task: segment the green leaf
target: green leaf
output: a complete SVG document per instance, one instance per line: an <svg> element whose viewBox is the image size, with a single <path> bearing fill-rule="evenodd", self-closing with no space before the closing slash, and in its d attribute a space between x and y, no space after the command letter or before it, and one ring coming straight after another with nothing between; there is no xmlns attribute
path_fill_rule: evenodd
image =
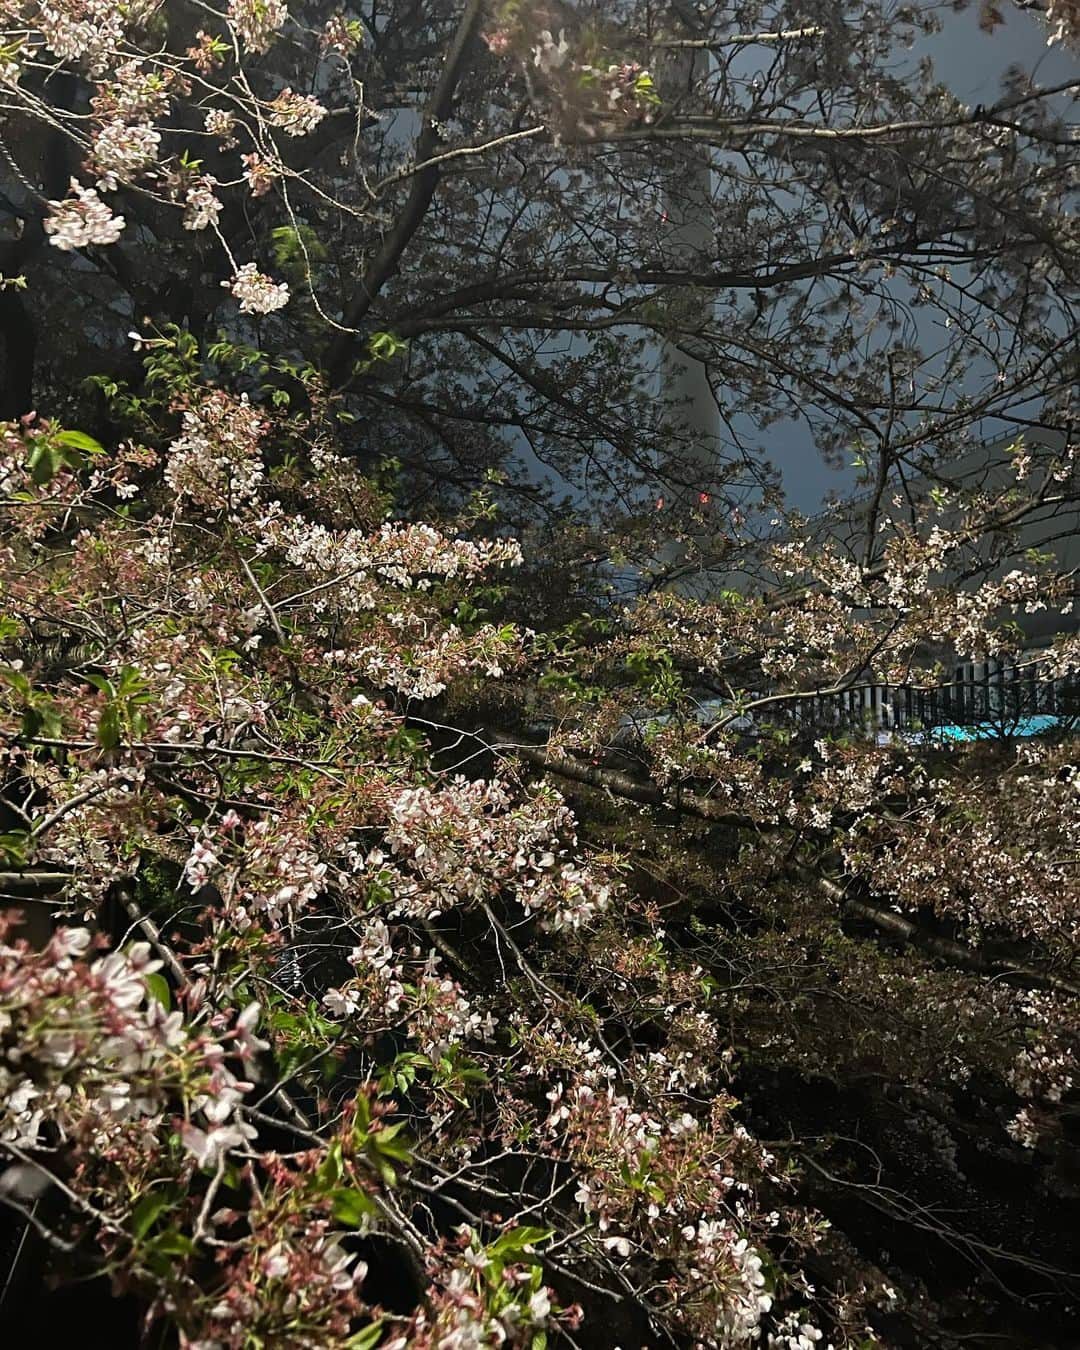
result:
<svg viewBox="0 0 1080 1350"><path fill-rule="evenodd" d="M275 262L279 268L298 267L304 265L306 261L317 263L325 260L328 252L311 226L301 223L298 229L292 226L280 226L271 231L272 251ZM308 256L305 260L305 249Z"/></svg>
<svg viewBox="0 0 1080 1350"><path fill-rule="evenodd" d="M29 837L29 831L17 831L9 833L0 834L0 856L7 864L21 867L25 865L28 859Z"/></svg>
<svg viewBox="0 0 1080 1350"><path fill-rule="evenodd" d="M345 1350L371 1350L381 1340L384 1319L379 1319L352 1336L345 1344Z"/></svg>
<svg viewBox="0 0 1080 1350"><path fill-rule="evenodd" d="M104 454L105 450L101 443L94 438L83 432L75 430L65 430L58 433L55 438L57 443L67 448L77 449L89 454Z"/></svg>
<svg viewBox="0 0 1080 1350"><path fill-rule="evenodd" d="M59 738L63 730L63 721L59 710L52 700L45 698L40 698L37 703L35 711L37 726L37 733L46 738Z"/></svg>
<svg viewBox="0 0 1080 1350"><path fill-rule="evenodd" d="M158 1254L172 1256L189 1256L195 1253L196 1247L191 1238L177 1230L170 1230L153 1239L152 1246L154 1251Z"/></svg>
<svg viewBox="0 0 1080 1350"><path fill-rule="evenodd" d="M639 98L648 103L658 106L661 102L660 97L656 91L654 83L648 72L642 72L635 81L634 89Z"/></svg>
<svg viewBox="0 0 1080 1350"><path fill-rule="evenodd" d="M137 1241L143 1238L154 1225L162 1212L170 1204L170 1197L166 1191L160 1188L144 1194L137 1204L132 1216L131 1230L133 1238Z"/></svg>
<svg viewBox="0 0 1080 1350"><path fill-rule="evenodd" d="M365 1218L376 1213L376 1207L370 1196L357 1188L340 1188L331 1192L334 1219L350 1227L359 1227Z"/></svg>
<svg viewBox="0 0 1080 1350"><path fill-rule="evenodd" d="M525 1226L509 1230L501 1235L488 1249L492 1252L502 1255L521 1251L528 1247L533 1247L551 1238L555 1230L543 1228Z"/></svg>
<svg viewBox="0 0 1080 1350"><path fill-rule="evenodd" d="M334 1185L341 1179L343 1172L342 1149L340 1140L335 1139L330 1145L316 1175L320 1181Z"/></svg>
<svg viewBox="0 0 1080 1350"><path fill-rule="evenodd" d="M0 669L0 678L17 692L27 697L32 693L32 685L26 675L21 672L6 667Z"/></svg>
<svg viewBox="0 0 1080 1350"><path fill-rule="evenodd" d="M171 992L167 980L159 973L155 972L146 975L144 978L151 996L164 1007L167 1012L171 1010Z"/></svg>
<svg viewBox="0 0 1080 1350"><path fill-rule="evenodd" d="M63 463L62 457L51 444L39 443L32 450L27 460L33 483L38 486L45 486L50 482Z"/></svg>
<svg viewBox="0 0 1080 1350"><path fill-rule="evenodd" d="M411 1151L407 1143L395 1140L394 1137L402 1126L398 1125L382 1129L369 1136L369 1147L382 1157L405 1163L411 1160Z"/></svg>
<svg viewBox="0 0 1080 1350"><path fill-rule="evenodd" d="M405 349L409 343L391 332L382 331L371 334L368 344L368 349L373 360L390 360L399 352Z"/></svg>
<svg viewBox="0 0 1080 1350"><path fill-rule="evenodd" d="M104 749L114 749L121 741L121 723L119 707L111 702L103 708L99 718L97 732L97 742Z"/></svg>

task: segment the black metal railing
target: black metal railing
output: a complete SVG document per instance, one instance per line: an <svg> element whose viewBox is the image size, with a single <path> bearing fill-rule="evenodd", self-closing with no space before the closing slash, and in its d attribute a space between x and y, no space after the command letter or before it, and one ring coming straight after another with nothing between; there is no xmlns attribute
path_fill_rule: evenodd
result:
<svg viewBox="0 0 1080 1350"><path fill-rule="evenodd" d="M802 698L787 706L782 721L804 728L820 728L915 731L948 726L967 727L982 726L1006 735L1080 724L1080 682L1075 673L1064 677L1054 675L1046 663L1033 661L1028 657L1015 662L967 662L954 667L954 679L933 688L911 685L855 685L850 689Z"/></svg>

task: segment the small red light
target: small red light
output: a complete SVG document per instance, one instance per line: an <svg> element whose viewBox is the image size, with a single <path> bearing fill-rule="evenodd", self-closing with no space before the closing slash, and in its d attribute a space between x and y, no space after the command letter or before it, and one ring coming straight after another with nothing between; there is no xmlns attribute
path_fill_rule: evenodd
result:
<svg viewBox="0 0 1080 1350"><path fill-rule="evenodd" d="M699 495L699 502L702 504L708 504L710 500L710 494L707 492L701 492Z"/></svg>
<svg viewBox="0 0 1080 1350"><path fill-rule="evenodd" d="M656 502L656 510L662 510L664 506L664 499L661 495Z"/></svg>

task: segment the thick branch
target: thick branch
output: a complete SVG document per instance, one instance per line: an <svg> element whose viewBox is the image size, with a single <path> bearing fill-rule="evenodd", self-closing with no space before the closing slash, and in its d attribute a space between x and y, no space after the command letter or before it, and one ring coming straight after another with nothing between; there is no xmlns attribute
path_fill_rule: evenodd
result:
<svg viewBox="0 0 1080 1350"><path fill-rule="evenodd" d="M1080 984L1047 971L1040 970L1027 964L989 956L983 951L922 930L918 925L891 910L882 909L865 901L847 897L839 886L823 878L815 878L814 883L822 893L838 902L843 913L870 923L879 930L921 949L931 956L952 965L981 974L995 976L1024 987L1044 989L1080 998Z"/></svg>
<svg viewBox="0 0 1080 1350"><path fill-rule="evenodd" d="M823 35L826 30L818 25L801 28L751 34L733 34L726 37L664 40L654 45L664 49L684 49L717 51L726 48L753 45L774 45Z"/></svg>
<svg viewBox="0 0 1080 1350"><path fill-rule="evenodd" d="M680 794L673 800L657 785L637 779L628 774L552 752L543 746L525 745L494 732L488 732L487 737L496 751L511 752L532 765L561 777L612 793L617 796L645 804L671 807L715 824L738 828L755 828L768 831L779 827L749 815L729 811L711 800L692 794Z"/></svg>
<svg viewBox="0 0 1080 1350"><path fill-rule="evenodd" d="M913 258L928 265L942 262L942 252L926 255L921 251L934 242L916 240L873 247L856 259L850 252L836 252L759 271L730 271L714 268L672 268L659 262L623 266L573 265L554 270L521 271L489 279L435 297L418 312L415 303L389 321L395 333L407 337L427 330L431 321L474 305L495 301L536 302L541 295L550 303L548 288L579 282L592 287L630 280L643 287L763 291L801 281L852 272L868 257L897 263ZM981 256L977 250L966 250L959 258L952 252L943 255L950 263L977 261ZM587 292L577 295L578 304L597 303L596 296ZM482 316L486 325L495 326L490 316Z"/></svg>
<svg viewBox="0 0 1080 1350"><path fill-rule="evenodd" d="M344 310L341 326L355 330L363 320L384 285L397 270L399 261L424 218L434 195L441 171L438 163L428 162L416 173L404 208ZM416 143L415 158L418 162L433 161L441 138L439 126L449 115L458 86L467 66L467 55L483 9L482 0L469 0L431 100L424 113L421 130ZM326 363L332 385L339 386L347 377L355 333L339 333L330 347Z"/></svg>
<svg viewBox="0 0 1080 1350"><path fill-rule="evenodd" d="M979 105L971 111L949 117L923 118L858 126L832 127L793 120L696 117L626 129L613 127L599 132L594 127L574 137L566 137L566 143L583 144L694 140L725 147L735 139L768 135L806 140L863 142L906 138L917 133L936 133L972 126L997 126L1052 143L1073 143L1064 137L1005 119L1003 114L1062 93L1069 93L1080 87L1080 79L1071 79L1054 86L1003 100L988 108Z"/></svg>
<svg viewBox="0 0 1080 1350"><path fill-rule="evenodd" d="M980 950L924 931L915 923L890 910L848 896L841 885L807 871L803 878L828 900L837 904L843 914L869 922L881 931L919 948L930 956L960 968L995 977L1029 988L1046 989L1072 996L1080 996L1080 984L1021 962L993 957ZM610 792L616 796L650 805L670 806L715 824L773 832L783 826L724 810L711 800L692 794L681 794L674 801L657 785L643 782L621 772L551 753L541 746L524 746L493 733L489 736L495 747L512 751L527 762L562 777Z"/></svg>

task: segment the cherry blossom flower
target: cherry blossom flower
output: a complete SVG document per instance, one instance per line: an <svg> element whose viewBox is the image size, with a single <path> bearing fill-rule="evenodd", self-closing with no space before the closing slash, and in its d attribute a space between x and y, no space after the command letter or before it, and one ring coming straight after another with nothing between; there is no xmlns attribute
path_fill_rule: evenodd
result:
<svg viewBox="0 0 1080 1350"><path fill-rule="evenodd" d="M50 50L62 61L84 62L91 74L98 74L106 68L110 57L123 40L124 24L122 10L110 0L81 0L76 4L66 0L41 0L36 21Z"/></svg>
<svg viewBox="0 0 1080 1350"><path fill-rule="evenodd" d="M194 45L188 48L186 55L192 62L197 70L204 75L210 74L223 63L223 58L221 53L218 49L213 36L200 29L196 32Z"/></svg>
<svg viewBox="0 0 1080 1350"><path fill-rule="evenodd" d="M244 44L251 53L260 54L268 50L276 34L288 19L287 6L280 0L230 0L227 11L229 20Z"/></svg>
<svg viewBox="0 0 1080 1350"><path fill-rule="evenodd" d="M74 177L70 185L72 195L62 201L50 201L51 214L44 221L44 228L53 246L65 252L93 245L105 245L117 242L126 223L122 216L115 216L107 204L101 200L94 189L82 187Z"/></svg>
<svg viewBox="0 0 1080 1350"><path fill-rule="evenodd" d="M207 1131L186 1123L180 1129L181 1143L200 1168L214 1168L227 1152L244 1144L257 1134L251 1126L237 1125L216 1125Z"/></svg>
<svg viewBox="0 0 1080 1350"><path fill-rule="evenodd" d="M360 1005L359 1000L354 995L347 991L338 989L330 989L322 996L322 1003L333 1016L340 1017L350 1016L356 1012Z"/></svg>
<svg viewBox="0 0 1080 1350"><path fill-rule="evenodd" d="M216 179L210 175L203 175L187 188L185 196L185 204L183 224L186 230L197 231L216 225L223 207L221 202L214 194Z"/></svg>
<svg viewBox="0 0 1080 1350"><path fill-rule="evenodd" d="M242 155L242 161L244 165L244 175L253 196L258 197L266 194L272 188L275 178L279 176L273 165L257 152Z"/></svg>
<svg viewBox="0 0 1080 1350"><path fill-rule="evenodd" d="M130 125L117 118L106 123L94 133L92 144L92 158L98 174L97 187L102 190L115 191L120 181L129 182L156 162L160 147L160 133L147 123Z"/></svg>
<svg viewBox="0 0 1080 1350"><path fill-rule="evenodd" d="M246 1007L237 1019L234 1034L234 1042L236 1049L242 1060L246 1062L253 1059L258 1054L269 1050L271 1044L255 1035L262 1009L260 1003L254 1002Z"/></svg>
<svg viewBox="0 0 1080 1350"><path fill-rule="evenodd" d="M344 14L336 14L326 21L320 37L320 47L322 51L335 53L347 57L355 51L360 43L360 27L353 21L349 21Z"/></svg>
<svg viewBox="0 0 1080 1350"><path fill-rule="evenodd" d="M269 120L271 124L281 129L290 137L301 137L310 133L326 117L326 110L312 95L299 95L293 92L291 88L285 88L269 106Z"/></svg>
<svg viewBox="0 0 1080 1350"><path fill-rule="evenodd" d="M205 114L204 125L207 133L220 139L224 148L231 148L237 144L235 137L236 119L234 114L226 109L212 108Z"/></svg>
<svg viewBox="0 0 1080 1350"><path fill-rule="evenodd" d="M539 36L539 41L533 52L533 64L544 74L560 69L567 60L570 49L564 30L560 30L557 43L550 30L542 30Z"/></svg>
<svg viewBox="0 0 1080 1350"><path fill-rule="evenodd" d="M209 509L217 509L251 499L258 491L264 479L260 443L264 428L263 420L244 396L235 399L220 391L213 391L196 405L185 410L182 421L182 433L169 448L165 477L173 491Z"/></svg>
<svg viewBox="0 0 1080 1350"><path fill-rule="evenodd" d="M147 124L167 113L170 105L170 93L178 84L176 73L136 60L130 60L119 65L98 83L96 91L91 100L91 106L96 116L104 122L117 120L125 124Z"/></svg>
<svg viewBox="0 0 1080 1350"><path fill-rule="evenodd" d="M284 307L289 301L289 289L286 283L275 283L270 277L258 270L256 263L245 263L238 269L231 281L221 282L222 286L230 290L234 297L240 301L240 310L244 313L268 314Z"/></svg>

